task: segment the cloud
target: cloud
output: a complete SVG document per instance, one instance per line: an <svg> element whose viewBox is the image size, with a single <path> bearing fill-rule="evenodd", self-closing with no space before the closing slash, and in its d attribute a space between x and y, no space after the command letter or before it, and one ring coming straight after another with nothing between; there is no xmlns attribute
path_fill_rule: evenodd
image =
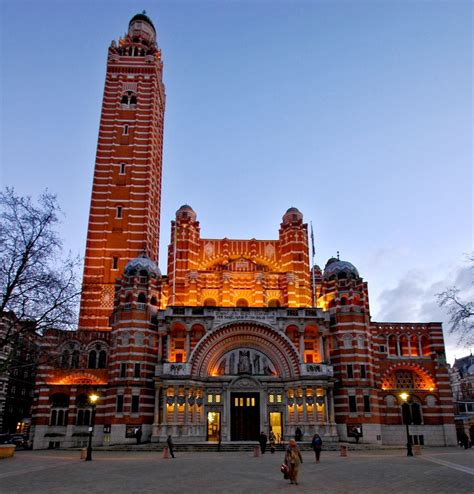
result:
<svg viewBox="0 0 474 494"><path fill-rule="evenodd" d="M437 295L453 285L461 290L461 299L472 300L474 296L473 276L473 269L471 265L465 265L457 267L449 273L438 273L434 275L423 270L410 270L400 279L395 287L383 290L377 298L377 305L379 309L373 316L374 320L382 322L441 322L443 326L448 361L454 361L454 354L458 358L470 352L468 349L457 346L457 336L449 334L449 317L444 309L439 307Z"/></svg>

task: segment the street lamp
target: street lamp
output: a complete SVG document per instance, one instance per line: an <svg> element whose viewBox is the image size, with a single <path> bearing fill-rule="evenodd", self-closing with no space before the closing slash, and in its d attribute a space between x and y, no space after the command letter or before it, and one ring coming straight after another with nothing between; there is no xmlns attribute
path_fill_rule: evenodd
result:
<svg viewBox="0 0 474 494"><path fill-rule="evenodd" d="M406 442L407 450L407 456L413 456L411 438L409 432L409 426L412 422L412 417L411 408L409 402L410 396L407 392L402 392L399 397L403 400L405 407L402 404L402 416L403 422L406 426L406 436L407 444Z"/></svg>
<svg viewBox="0 0 474 494"><path fill-rule="evenodd" d="M97 394L93 393L89 397L89 401L92 407L91 414L91 418L89 430L89 435L87 451L85 461L92 461L92 440L95 421L95 411L96 403L99 397Z"/></svg>

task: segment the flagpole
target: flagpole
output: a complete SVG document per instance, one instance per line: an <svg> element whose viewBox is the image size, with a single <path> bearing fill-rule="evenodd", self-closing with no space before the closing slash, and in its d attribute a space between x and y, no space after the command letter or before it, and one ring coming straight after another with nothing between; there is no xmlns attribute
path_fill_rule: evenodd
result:
<svg viewBox="0 0 474 494"><path fill-rule="evenodd" d="M314 262L315 253L314 240L314 235L312 221L310 222L311 226L311 233L312 253L312 270L311 268L312 274L312 295L313 307L316 307L316 302L315 283Z"/></svg>

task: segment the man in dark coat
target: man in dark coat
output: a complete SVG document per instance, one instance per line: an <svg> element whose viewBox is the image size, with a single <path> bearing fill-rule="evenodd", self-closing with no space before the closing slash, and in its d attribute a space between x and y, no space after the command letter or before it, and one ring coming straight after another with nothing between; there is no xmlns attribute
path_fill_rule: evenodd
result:
<svg viewBox="0 0 474 494"><path fill-rule="evenodd" d="M259 442L262 455L263 454L265 454L267 442L267 435L262 431L260 434L259 438Z"/></svg>
<svg viewBox="0 0 474 494"><path fill-rule="evenodd" d="M173 443L171 435L169 435L167 439L167 444L169 452L172 458L175 458L173 450Z"/></svg>

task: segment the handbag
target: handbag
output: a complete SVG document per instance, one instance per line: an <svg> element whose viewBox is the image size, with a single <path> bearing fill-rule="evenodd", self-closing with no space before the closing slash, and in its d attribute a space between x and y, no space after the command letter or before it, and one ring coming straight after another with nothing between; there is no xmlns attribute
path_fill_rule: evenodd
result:
<svg viewBox="0 0 474 494"><path fill-rule="evenodd" d="M289 469L287 465L288 464L283 463L280 468L280 471L283 473L284 479L288 479L289 477Z"/></svg>

